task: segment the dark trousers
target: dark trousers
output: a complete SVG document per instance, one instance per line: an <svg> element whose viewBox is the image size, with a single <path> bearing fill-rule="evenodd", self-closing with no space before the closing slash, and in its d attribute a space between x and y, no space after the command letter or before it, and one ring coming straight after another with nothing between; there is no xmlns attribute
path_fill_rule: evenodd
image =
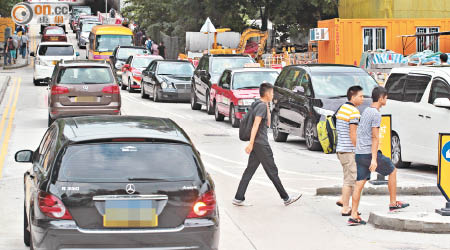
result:
<svg viewBox="0 0 450 250"><path fill-rule="evenodd" d="M242 177L236 194L234 199L241 200L245 200L245 193L247 189L249 183L260 164L262 165L267 175L274 185L282 199L285 200L289 199L289 196L284 188L278 175L278 169L274 161L273 153L269 145L263 145L254 143L253 151L250 154L247 167L244 172Z"/></svg>

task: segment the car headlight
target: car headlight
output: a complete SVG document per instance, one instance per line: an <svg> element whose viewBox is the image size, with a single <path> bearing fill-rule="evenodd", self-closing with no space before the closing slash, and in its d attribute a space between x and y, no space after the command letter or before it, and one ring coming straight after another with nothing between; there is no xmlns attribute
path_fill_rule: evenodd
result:
<svg viewBox="0 0 450 250"><path fill-rule="evenodd" d="M336 113L333 111L317 107L313 107L316 112L321 115L326 116L332 116Z"/></svg>
<svg viewBox="0 0 450 250"><path fill-rule="evenodd" d="M238 100L238 105L241 106L249 106L256 100L254 99L240 99L242 100Z"/></svg>

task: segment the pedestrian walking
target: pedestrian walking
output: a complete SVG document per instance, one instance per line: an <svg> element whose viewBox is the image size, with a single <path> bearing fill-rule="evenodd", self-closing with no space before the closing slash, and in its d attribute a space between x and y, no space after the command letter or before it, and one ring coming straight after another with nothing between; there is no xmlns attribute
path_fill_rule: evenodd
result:
<svg viewBox="0 0 450 250"><path fill-rule="evenodd" d="M159 55L158 45L157 42L153 42L152 44L151 51L152 49L152 54L155 55Z"/></svg>
<svg viewBox="0 0 450 250"><path fill-rule="evenodd" d="M146 42L145 41L145 46L150 53L151 55L152 53L152 48L153 42L149 36L148 35Z"/></svg>
<svg viewBox="0 0 450 250"><path fill-rule="evenodd" d="M367 223L362 220L358 213L358 209L362 191L367 180L370 179L371 172L376 172L384 176L389 176L388 185L390 196L389 210L392 211L405 208L409 206L409 204L397 200L396 192L397 186L397 171L390 159L385 156L378 150L379 144L379 130L381 123L381 115L380 111L381 107L385 106L387 101L387 92L385 88L381 87L375 87L372 92L372 105L365 110L362 115L360 121L357 131L357 141L355 158L357 166L357 179L352 197L352 214L348 221L348 225L363 225Z"/></svg>
<svg viewBox="0 0 450 250"><path fill-rule="evenodd" d="M16 63L17 57L17 50L19 47L19 38L18 33L16 30L12 36L13 41L15 49L14 52L12 50L14 56L13 57L12 59L14 60L14 64Z"/></svg>
<svg viewBox="0 0 450 250"><path fill-rule="evenodd" d="M13 42L12 37L9 37L5 43L5 47L4 66L9 65L11 65L12 62L11 51L12 50L14 49L14 45Z"/></svg>
<svg viewBox="0 0 450 250"><path fill-rule="evenodd" d="M245 193L250 181L260 164L262 165L266 173L276 188L285 205L289 205L300 199L301 194L290 197L284 188L278 175L278 169L275 163L272 151L268 140L267 129L270 125L271 118L269 104L273 98L273 86L268 83L262 83L259 88L260 96L261 98L252 105L252 111L255 117L251 131L250 141L245 151L249 156L247 168L245 170L239 184L235 197L232 202L235 206L242 206L246 205L245 200Z"/></svg>
<svg viewBox="0 0 450 250"><path fill-rule="evenodd" d="M23 32L21 37L20 38L20 54L21 54L23 59L25 59L29 46L29 39L26 33L24 32Z"/></svg>
<svg viewBox="0 0 450 250"><path fill-rule="evenodd" d="M143 34L141 30L139 29L137 33L136 32L136 36L137 46L142 46L142 36Z"/></svg>
<svg viewBox="0 0 450 250"><path fill-rule="evenodd" d="M351 216L351 208L349 205L349 201L353 191L356 181L357 174L355 158L355 151L357 139L357 128L360 117L360 111L356 108L364 102L363 90L361 86L351 86L347 92L347 97L348 101L340 107L336 114L337 147L336 148L337 156L343 168L343 182L341 199L336 204L342 207L341 212L342 216Z"/></svg>
<svg viewBox="0 0 450 250"><path fill-rule="evenodd" d="M158 47L159 53L160 56L164 58L165 58L165 49L164 42L161 41Z"/></svg>

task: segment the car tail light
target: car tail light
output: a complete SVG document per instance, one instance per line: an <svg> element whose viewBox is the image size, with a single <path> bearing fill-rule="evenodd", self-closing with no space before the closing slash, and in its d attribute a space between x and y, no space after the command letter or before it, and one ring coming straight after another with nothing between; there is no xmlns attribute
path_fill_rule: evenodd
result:
<svg viewBox="0 0 450 250"><path fill-rule="evenodd" d="M70 220L73 218L72 217L60 199L53 195L45 192L39 192L38 199L38 201L39 207L42 213L49 217L59 219Z"/></svg>
<svg viewBox="0 0 450 250"><path fill-rule="evenodd" d="M102 90L103 93L110 94L119 94L120 92L118 85L111 85L104 87Z"/></svg>
<svg viewBox="0 0 450 250"><path fill-rule="evenodd" d="M67 37L61 36L59 36L59 41L67 41L66 38Z"/></svg>
<svg viewBox="0 0 450 250"><path fill-rule="evenodd" d="M209 215L215 210L216 206L216 200L215 196L214 191L211 191L204 193L194 204L190 212L187 217L188 218L198 218L203 217Z"/></svg>
<svg viewBox="0 0 450 250"><path fill-rule="evenodd" d="M51 95L56 95L69 93L69 89L68 88L54 85L53 87L52 85L51 91Z"/></svg>

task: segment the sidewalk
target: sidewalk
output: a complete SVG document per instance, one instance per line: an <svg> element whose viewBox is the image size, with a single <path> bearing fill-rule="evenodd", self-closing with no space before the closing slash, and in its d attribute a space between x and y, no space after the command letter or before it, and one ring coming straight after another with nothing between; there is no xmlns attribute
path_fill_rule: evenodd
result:
<svg viewBox="0 0 450 250"><path fill-rule="evenodd" d="M25 59L22 59L21 55L18 55L17 59L15 64L8 65L6 66L3 65L4 61L4 56L2 53L0 60L0 67L3 67L4 70L7 70L16 69L28 66L30 61L29 55L26 55Z"/></svg>

